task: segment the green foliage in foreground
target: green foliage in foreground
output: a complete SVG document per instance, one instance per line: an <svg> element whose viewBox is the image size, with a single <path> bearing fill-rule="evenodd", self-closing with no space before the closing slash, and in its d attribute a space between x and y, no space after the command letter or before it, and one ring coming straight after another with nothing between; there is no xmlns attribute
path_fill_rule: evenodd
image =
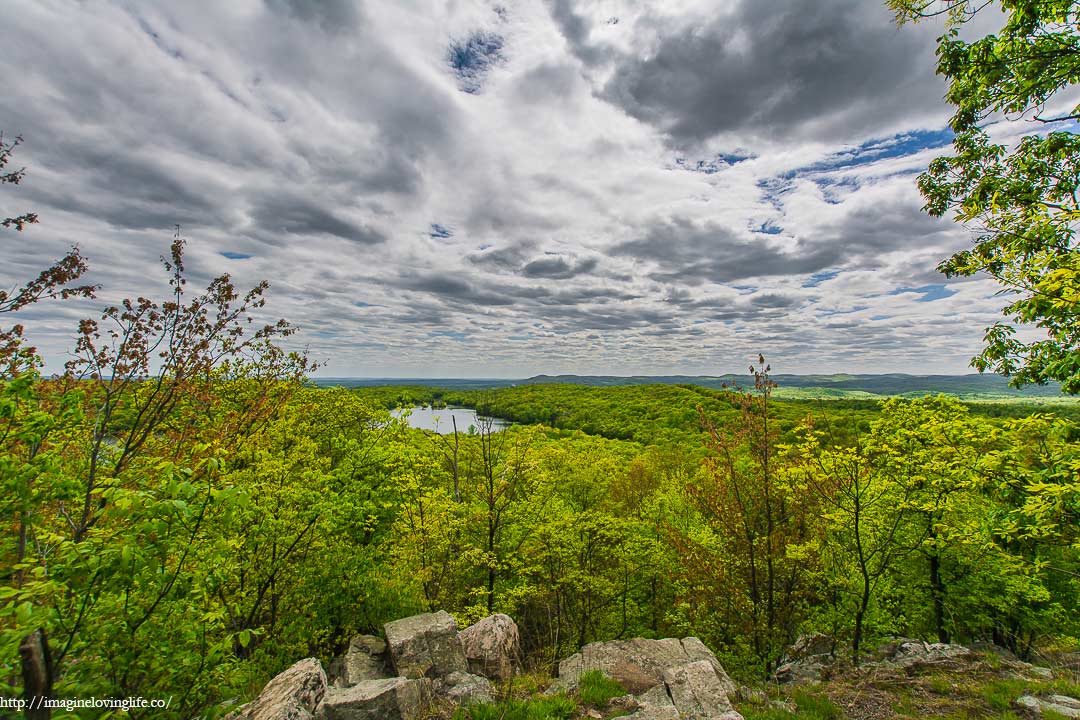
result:
<svg viewBox="0 0 1080 720"><path fill-rule="evenodd" d="M613 698L625 695L626 691L620 683L608 677L602 672L598 670L592 670L581 673L577 694L582 703L589 706L600 708L604 707Z"/></svg>
<svg viewBox="0 0 1080 720"><path fill-rule="evenodd" d="M515 699L495 704L482 704L456 709L452 720L568 720L575 715L577 706L574 700L564 695L556 695L550 697L519 700Z"/></svg>
<svg viewBox="0 0 1080 720"><path fill-rule="evenodd" d="M793 713L781 707L748 705L739 709L745 720L842 720L844 715L838 706L822 694L798 690L791 696L797 710Z"/></svg>

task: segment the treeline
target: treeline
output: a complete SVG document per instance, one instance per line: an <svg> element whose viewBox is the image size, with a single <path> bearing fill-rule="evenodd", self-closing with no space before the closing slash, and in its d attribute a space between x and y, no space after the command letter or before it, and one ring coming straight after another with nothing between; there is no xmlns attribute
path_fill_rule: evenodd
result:
<svg viewBox="0 0 1080 720"><path fill-rule="evenodd" d="M388 409L422 406L462 406L474 408L478 413L524 424L540 424L567 430L581 430L590 434L615 439L633 440L643 444L695 444L706 436L697 410L700 406L714 422L723 423L738 417L738 402L733 402L735 388L719 390L689 385L634 385L603 387L576 385L532 384L506 388L465 391L424 386L392 386L354 389L363 397ZM771 408L784 441L794 441L792 431L810 415L831 423L834 437L867 430L870 421L879 415L883 402L878 399L783 399L772 400ZM1028 405L1017 403L966 402L962 405L974 416L990 418L1020 418L1039 413L1080 422L1080 405ZM753 386L753 378L749 376L743 384Z"/></svg>
<svg viewBox="0 0 1080 720"><path fill-rule="evenodd" d="M576 385L537 384L490 390L462 391L416 386L355 389L361 396L390 409L422 405L472 407L480 414L504 419L521 424L540 424L559 429L576 430L612 439L632 440L645 445L700 444L705 437L699 413L699 407L718 422L725 422L739 416L738 404L732 392L687 385L634 385L603 387ZM786 402L775 404L777 422L789 432L821 403ZM827 407L844 415L848 423L863 423L877 411L878 403L863 401L830 401Z"/></svg>

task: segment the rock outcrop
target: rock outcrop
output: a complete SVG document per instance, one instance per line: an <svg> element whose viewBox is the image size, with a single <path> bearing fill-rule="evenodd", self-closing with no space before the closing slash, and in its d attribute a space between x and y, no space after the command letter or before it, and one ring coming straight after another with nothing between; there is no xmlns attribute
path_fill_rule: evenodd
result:
<svg viewBox="0 0 1080 720"><path fill-rule="evenodd" d="M584 646L580 652L560 662L556 687L570 691L576 689L581 673L591 670L599 670L621 684L630 692L636 695L662 683L664 670L700 660L706 660L711 664L728 694L735 694L736 687L712 652L697 638L690 637L682 639L671 638L656 640L638 638L621 641L596 642Z"/></svg>
<svg viewBox="0 0 1080 720"><path fill-rule="evenodd" d="M363 635L353 638L345 654L333 660L327 668L327 674L330 685L336 687L350 687L366 680L387 678L391 676L386 657L386 643L375 636Z"/></svg>
<svg viewBox="0 0 1080 720"><path fill-rule="evenodd" d="M296 663L272 679L264 688L257 698L228 716L228 720L310 720L316 716L316 711L327 690L327 679L319 660L315 658L307 658Z"/></svg>
<svg viewBox="0 0 1080 720"><path fill-rule="evenodd" d="M390 660L397 675L412 678L440 678L455 672L467 673L469 668L457 629L456 620L448 612L440 611L405 618L385 624L384 631Z"/></svg>
<svg viewBox="0 0 1080 720"><path fill-rule="evenodd" d="M974 655L973 651L965 646L945 643L929 643L919 640L901 638L889 641L878 647L875 653L876 664L881 665L887 664L896 668L914 668L945 664L960 660L971 659Z"/></svg>
<svg viewBox="0 0 1080 720"><path fill-rule="evenodd" d="M672 638L657 640L638 638L630 640L591 643L560 663L558 679L552 689L570 691L577 689L582 673L597 669L617 681L634 696L636 711L625 717L638 720L741 720L741 716L733 708L729 699L736 691L736 687L712 652L699 640L693 637L681 639Z"/></svg>
<svg viewBox="0 0 1080 720"><path fill-rule="evenodd" d="M459 672L453 672L441 679L438 683L436 688L437 694L450 700L458 705L470 705L480 703L492 703L494 698L494 689L490 680L486 677L474 674Z"/></svg>
<svg viewBox="0 0 1080 720"><path fill-rule="evenodd" d="M519 632L516 623L506 614L496 614L485 618L463 630L459 634L470 672L494 679L505 680L513 676L515 668L519 665L521 654Z"/></svg>
<svg viewBox="0 0 1080 720"><path fill-rule="evenodd" d="M665 670L663 675L665 685L680 718L688 719L733 720L742 720L742 716L734 710L723 684L711 663L706 660L701 660Z"/></svg>
<svg viewBox="0 0 1080 720"><path fill-rule="evenodd" d="M470 628L469 643L479 673L471 673L454 617L442 611L396 620L384 626L386 641L365 634L352 639L346 653L330 662L330 681L317 658L300 661L271 680L255 700L232 713L228 720L419 720L427 716L436 697L458 705L492 702L495 694L489 677L510 678L520 653L517 625L506 615L488 617Z"/></svg>
<svg viewBox="0 0 1080 720"><path fill-rule="evenodd" d="M894 638L877 647L859 667L860 670L911 670L929 667L953 666L974 659L977 655L975 651L965 646L945 643L933 643L907 638ZM774 679L780 684L811 684L827 679L836 669L837 659L833 652L835 645L833 640L821 634L801 636L798 641L788 649L774 673Z"/></svg>
<svg viewBox="0 0 1080 720"><path fill-rule="evenodd" d="M316 713L317 720L415 720L424 716L429 708L433 695L432 681L426 678L414 679L396 677L382 679L366 680L348 688L330 688L326 693Z"/></svg>
<svg viewBox="0 0 1080 720"><path fill-rule="evenodd" d="M1046 712L1054 713L1054 717L1080 718L1080 700L1065 695L1051 695L1044 697L1026 695L1019 698L1015 703L1018 709L1029 718L1042 718Z"/></svg>
<svg viewBox="0 0 1080 720"><path fill-rule="evenodd" d="M511 679L521 653L517 625L506 615L495 615L481 621L459 634L453 617L443 611L401 619L384 625L385 643L372 635L353 638L346 653L332 661L330 684L319 660L312 658L300 661L270 681L258 698L229 716L230 720L419 720L428 716L436 699L459 706L493 702L495 694L490 678ZM584 672L598 670L619 682L632 694L617 699L618 709L634 720L742 720L728 699L737 689L713 653L697 638L644 639L591 643L560 664L559 677L551 691L575 691Z"/></svg>
<svg viewBox="0 0 1080 720"><path fill-rule="evenodd" d="M834 662L835 641L819 632L800 636L796 642L788 648L774 673L774 677L778 683L799 685L816 683L823 679Z"/></svg>

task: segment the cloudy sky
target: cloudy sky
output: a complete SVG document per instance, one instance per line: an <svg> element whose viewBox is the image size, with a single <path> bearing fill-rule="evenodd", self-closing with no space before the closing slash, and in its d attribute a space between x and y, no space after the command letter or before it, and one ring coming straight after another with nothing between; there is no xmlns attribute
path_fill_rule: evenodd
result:
<svg viewBox="0 0 1080 720"><path fill-rule="evenodd" d="M740 371L761 351L779 372L963 372L1003 302L988 280L946 281L934 266L971 240L970 230L923 215L914 177L949 144L943 81L933 74L935 25L897 28L884 4L869 0L253 0L216 2L15 0L5 6L0 124L7 136L24 135L15 161L29 170L24 185L3 187L0 213L38 212L41 224L1 238L0 286L15 286L78 243L103 288L99 302L47 303L21 317L53 371L66 359L76 321L118 297L163 293L166 277L158 261L180 223L194 284L226 271L244 285L271 282L267 312L300 325L298 339L330 376L522 377L538 373L711 374Z"/></svg>

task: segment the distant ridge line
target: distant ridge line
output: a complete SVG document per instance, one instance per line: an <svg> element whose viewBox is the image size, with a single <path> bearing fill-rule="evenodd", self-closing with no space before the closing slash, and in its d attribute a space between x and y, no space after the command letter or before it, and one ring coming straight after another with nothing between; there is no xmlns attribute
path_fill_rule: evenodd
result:
<svg viewBox="0 0 1080 720"><path fill-rule="evenodd" d="M998 375L973 373L961 375L914 375L902 373L814 375L776 374L771 377L782 388L816 388L867 392L879 395L903 395L908 393L989 394L1018 398L1029 397L1061 397L1060 385L1029 386L1019 389L1008 386L1008 379ZM313 378L312 382L320 386L366 387L411 385L463 390L502 388L523 385L548 384L570 384L601 387L651 384L694 385L717 389L723 386L751 387L754 379L748 373L743 375L729 374L714 376L667 375L553 375L541 374L521 379L469 378Z"/></svg>

